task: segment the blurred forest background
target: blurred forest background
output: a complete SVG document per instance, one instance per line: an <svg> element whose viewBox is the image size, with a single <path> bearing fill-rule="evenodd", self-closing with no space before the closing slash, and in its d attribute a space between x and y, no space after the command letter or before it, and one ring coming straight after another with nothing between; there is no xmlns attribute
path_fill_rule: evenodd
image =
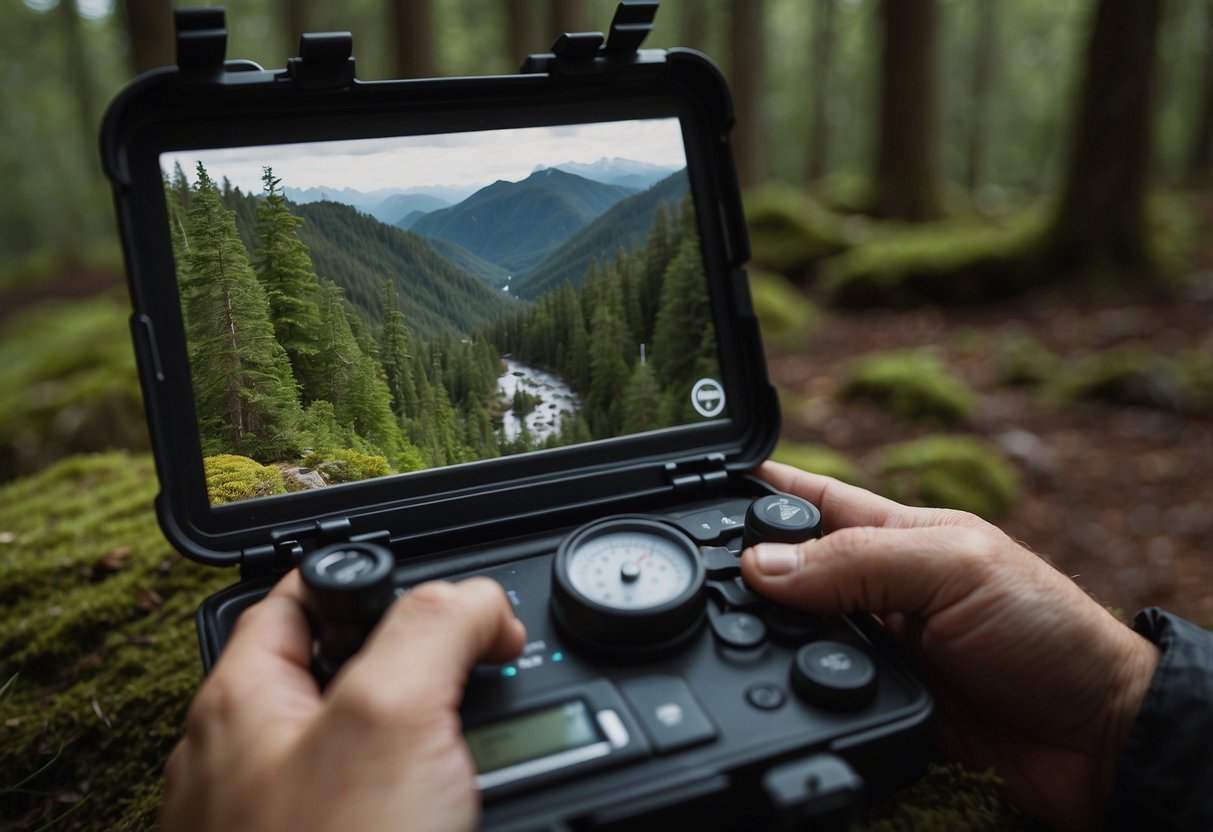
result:
<svg viewBox="0 0 1213 832"><path fill-rule="evenodd" d="M1127 614L1154 602L1213 627L1213 196L1213 0L666 0L646 47L692 46L712 55L731 80L738 116L734 142L753 244L752 289L785 418L778 458L866 485L905 501L976 510L1051 559L1109 607ZM235 577L183 561L158 534L150 507L156 489L126 326L127 304L108 187L100 171L96 136L106 103L135 73L173 61L171 5L165 0L7 0L0 42L0 431L0 754L0 827L147 828L160 798L158 772L199 678L191 616L200 598ZM545 51L559 31L605 28L613 0L228 0L229 56L280 68L296 51L300 31L352 30L360 79L511 72L528 52ZM947 807L932 799L937 811L957 811L952 828L1005 828L1002 810Z"/></svg>

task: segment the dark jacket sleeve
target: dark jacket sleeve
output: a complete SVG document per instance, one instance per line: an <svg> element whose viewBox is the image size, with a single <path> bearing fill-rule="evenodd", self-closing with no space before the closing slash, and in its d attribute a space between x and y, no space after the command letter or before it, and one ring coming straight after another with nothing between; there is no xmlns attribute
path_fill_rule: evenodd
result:
<svg viewBox="0 0 1213 832"><path fill-rule="evenodd" d="M1187 830L1213 830L1213 634L1159 609L1151 607L1137 614L1133 628L1160 647L1162 656L1119 762L1108 827L1114 829Z"/></svg>

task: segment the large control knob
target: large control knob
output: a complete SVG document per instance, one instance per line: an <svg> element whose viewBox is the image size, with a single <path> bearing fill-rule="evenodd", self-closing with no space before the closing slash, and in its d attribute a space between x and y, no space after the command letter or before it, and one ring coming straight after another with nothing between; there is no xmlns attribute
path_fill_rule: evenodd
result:
<svg viewBox="0 0 1213 832"><path fill-rule="evenodd" d="M796 543L821 536L821 515L817 507L802 498L785 494L776 494L757 498L747 510L743 534L743 545L747 547L762 542Z"/></svg>
<svg viewBox="0 0 1213 832"><path fill-rule="evenodd" d="M394 599L392 573L394 558L389 550L377 544L365 542L345 542L320 548L308 554L300 564L300 572L305 586L304 605L312 625L314 639L312 670L321 685L326 684L344 662L360 649L367 635Z"/></svg>

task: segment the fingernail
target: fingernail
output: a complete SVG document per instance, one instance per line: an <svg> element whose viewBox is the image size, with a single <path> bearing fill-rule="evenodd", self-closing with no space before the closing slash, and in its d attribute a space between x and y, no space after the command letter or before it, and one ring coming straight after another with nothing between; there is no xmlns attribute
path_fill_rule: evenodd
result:
<svg viewBox="0 0 1213 832"><path fill-rule="evenodd" d="M768 543L755 546L755 564L760 572L768 576L779 576L786 575L796 570L800 564L800 555L796 546L785 544L775 544Z"/></svg>

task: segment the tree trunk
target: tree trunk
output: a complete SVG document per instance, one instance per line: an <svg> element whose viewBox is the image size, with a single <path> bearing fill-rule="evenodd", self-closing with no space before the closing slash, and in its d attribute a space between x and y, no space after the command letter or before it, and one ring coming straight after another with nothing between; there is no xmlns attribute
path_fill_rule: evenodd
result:
<svg viewBox="0 0 1213 832"><path fill-rule="evenodd" d="M1131 268L1149 265L1145 213L1146 184L1150 155L1151 86L1156 56L1156 38L1162 13L1163 0L1100 0L1096 9L1081 95L1076 103L1070 153L1062 192L1052 229L1052 253L1062 269L1078 269L1095 264Z"/></svg>
<svg viewBox="0 0 1213 832"><path fill-rule="evenodd" d="M683 2L679 8L679 19L680 45L707 53L707 37L708 9L706 3Z"/></svg>
<svg viewBox="0 0 1213 832"><path fill-rule="evenodd" d="M534 25L530 0L508 0L507 49L507 62L511 68L518 68L529 54L545 51L550 45L542 35L540 30Z"/></svg>
<svg viewBox="0 0 1213 832"><path fill-rule="evenodd" d="M56 13L60 26L66 60L67 75L75 98L75 104L79 121L79 135L81 142L82 157L86 171L96 168L96 136L99 125L94 100L94 91L91 72L88 59L89 55L80 28L80 20L74 0L60 0Z"/></svg>
<svg viewBox="0 0 1213 832"><path fill-rule="evenodd" d="M882 0L880 17L884 38L879 106L879 134L875 176L871 209L875 215L911 221L931 220L940 217L937 163L938 106L934 72L934 59L937 15L935 0Z"/></svg>
<svg viewBox="0 0 1213 832"><path fill-rule="evenodd" d="M981 0L977 13L978 17L974 43L973 67L970 88L970 115L966 183L971 194L976 190L981 181L988 132L990 93L997 59L996 50L996 36L999 0Z"/></svg>
<svg viewBox="0 0 1213 832"><path fill-rule="evenodd" d="M1204 64L1202 81L1202 95L1193 136L1193 142L1190 152L1188 170L1188 179L1191 184L1200 187L1208 185L1213 175L1213 2L1205 2Z"/></svg>
<svg viewBox="0 0 1213 832"><path fill-rule="evenodd" d="M433 45L432 0L391 0L392 29L394 33L395 65L396 77L401 78L433 77L436 73Z"/></svg>
<svg viewBox="0 0 1213 832"><path fill-rule="evenodd" d="M282 24L282 29L285 39L286 54L287 58L299 55L300 36L308 31L309 17L307 8L308 4L307 0L281 0L280 4Z"/></svg>
<svg viewBox="0 0 1213 832"><path fill-rule="evenodd" d="M175 34L171 4L168 0L123 0L122 11L129 44L128 53L129 66L133 76L155 68L175 64Z"/></svg>
<svg viewBox="0 0 1213 832"><path fill-rule="evenodd" d="M579 32L586 31L586 15L585 0L550 0L552 40L566 32Z"/></svg>
<svg viewBox="0 0 1213 832"><path fill-rule="evenodd" d="M825 176L826 168L829 128L827 111L830 94L830 82L832 63L832 47L835 35L834 24L836 0L816 0L812 22L811 66L812 70L811 82L812 88L808 165L806 179L813 183Z"/></svg>
<svg viewBox="0 0 1213 832"><path fill-rule="evenodd" d="M741 186L757 185L764 177L763 138L765 134L762 112L765 39L763 29L763 0L731 0L730 7L731 30L730 45L730 67L736 123L733 135L733 144Z"/></svg>

